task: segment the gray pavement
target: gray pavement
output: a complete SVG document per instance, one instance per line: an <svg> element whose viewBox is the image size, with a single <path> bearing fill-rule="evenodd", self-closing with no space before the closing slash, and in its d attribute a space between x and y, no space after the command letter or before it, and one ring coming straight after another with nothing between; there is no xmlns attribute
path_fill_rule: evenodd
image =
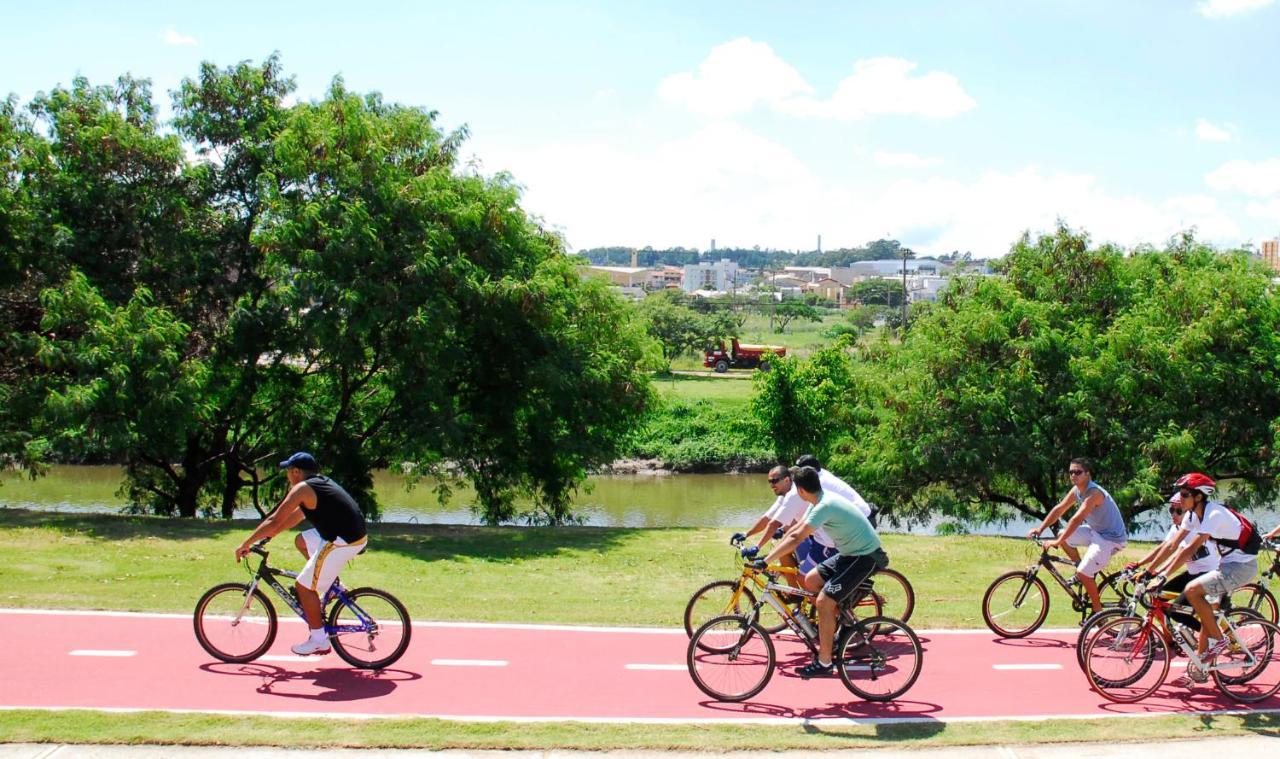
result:
<svg viewBox="0 0 1280 759"><path fill-rule="evenodd" d="M0 744L0 759L159 759L163 757L193 757L200 759L398 759L408 755L429 753L438 759L674 759L678 757L729 759L809 759L819 752L824 759L852 759L856 757L882 759L1152 759L1157 756L1161 759L1248 759L1254 757L1274 757L1280 748L1280 738L1265 736L1241 736L1153 743L1099 744L1078 743L1025 746L980 746L945 748L890 748L857 750L713 753L637 751L588 752L578 751L434 751L394 749L336 750L166 746L109 746L42 744Z"/></svg>

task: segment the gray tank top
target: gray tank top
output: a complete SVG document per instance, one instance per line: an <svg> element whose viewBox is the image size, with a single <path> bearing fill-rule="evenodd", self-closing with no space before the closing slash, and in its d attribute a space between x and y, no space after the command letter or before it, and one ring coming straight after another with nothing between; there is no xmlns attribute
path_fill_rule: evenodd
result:
<svg viewBox="0 0 1280 759"><path fill-rule="evenodd" d="M1095 490L1103 494L1103 502L1092 510L1084 520L1099 537L1114 543L1127 543L1127 533L1122 516L1118 507L1111 495L1094 481L1086 489L1086 495L1082 495L1077 491L1075 495L1077 507L1081 505L1091 491Z"/></svg>

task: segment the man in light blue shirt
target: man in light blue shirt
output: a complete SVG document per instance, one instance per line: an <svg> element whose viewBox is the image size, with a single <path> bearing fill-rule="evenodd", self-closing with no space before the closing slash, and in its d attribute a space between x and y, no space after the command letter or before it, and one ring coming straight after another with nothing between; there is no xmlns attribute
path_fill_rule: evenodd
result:
<svg viewBox="0 0 1280 759"><path fill-rule="evenodd" d="M823 491L818 473L814 468L805 466L798 469L792 477L799 496L810 505L804 517L773 549L765 559L765 563L775 563L790 552L818 528L824 530L835 544L838 553L824 561L804 576L805 588L818 594L815 603L819 617L819 651L817 660L797 670L802 677L829 676L833 673L832 656L834 636L840 605L854 598L860 586L876 571L888 565L888 559L882 549L878 536L865 515L849 500L837 494Z"/></svg>
<svg viewBox="0 0 1280 759"><path fill-rule="evenodd" d="M1100 611L1102 606L1094 575L1103 569L1113 555L1123 549L1127 542L1127 533L1122 516L1115 501L1108 492L1092 480L1093 463L1087 458L1076 458L1071 460L1068 471L1073 486L1060 503L1053 508L1038 527L1028 533L1029 537L1035 537L1060 518L1074 502L1078 508L1058 538L1045 544L1046 549L1061 548L1077 564L1077 577L1088 594L1094 612ZM1083 558L1077 549L1086 547Z"/></svg>

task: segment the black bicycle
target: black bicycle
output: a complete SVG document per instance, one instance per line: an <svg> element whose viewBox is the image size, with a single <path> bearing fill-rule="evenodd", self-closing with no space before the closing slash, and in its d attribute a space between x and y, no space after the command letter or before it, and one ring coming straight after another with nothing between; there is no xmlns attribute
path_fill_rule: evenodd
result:
<svg viewBox="0 0 1280 759"><path fill-rule="evenodd" d="M1008 572L996 578L987 589L982 600L982 614L985 624L996 634L1005 638L1020 638L1031 634L1042 625L1049 612L1050 599L1046 584L1037 574L1043 568L1070 597L1073 610L1081 615L1082 623L1092 612L1092 606L1088 595L1075 574L1075 563L1049 553L1041 538L1032 538L1041 552L1036 562L1025 569ZM1119 607L1130 594L1122 585L1126 581L1122 570L1114 573L1098 573L1095 578L1103 607ZM1057 564L1070 568L1065 577L1059 570Z"/></svg>
<svg viewBox="0 0 1280 759"><path fill-rule="evenodd" d="M270 538L257 542L250 551L262 558L255 569L247 559L245 563L251 578L249 583L225 583L213 587L200 598L194 610L195 637L207 653L223 662L242 663L253 661L268 652L276 637L279 624L275 607L259 587L265 583L300 617L305 618L302 608L292 589L281 584L279 578L296 579L297 573L269 567L266 545ZM381 669L391 665L404 654L410 642L412 630L410 617L403 604L388 592L366 586L350 590L336 580L322 599L322 605L328 606L325 629L337 654L354 668Z"/></svg>

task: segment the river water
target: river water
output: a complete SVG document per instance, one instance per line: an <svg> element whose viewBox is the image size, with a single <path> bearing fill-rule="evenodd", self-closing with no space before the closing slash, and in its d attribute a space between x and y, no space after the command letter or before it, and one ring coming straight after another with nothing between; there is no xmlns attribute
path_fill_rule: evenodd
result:
<svg viewBox="0 0 1280 759"><path fill-rule="evenodd" d="M750 526L774 499L763 474L629 474L591 477L574 501L574 509L587 525L617 527L723 527L734 531ZM0 475L0 508L21 508L54 511L113 513L123 510L127 502L118 494L123 474L119 467L91 466L54 466L48 475L33 481L11 472ZM475 496L468 488L458 487L443 506L429 487L407 488L405 478L383 470L375 475L375 487L386 522L479 524L470 508ZM1013 520L1005 524L965 525L963 529L974 534L1023 535L1031 525L1027 520ZM881 524L883 530L919 534L937 534L939 519L927 524L910 526ZM1274 526L1280 514L1274 509L1252 514L1264 531ZM1142 524L1132 537L1150 539L1163 534L1165 525ZM250 507L237 512L236 517L256 518L256 512ZM1149 513L1151 520L1164 519L1162 510Z"/></svg>

